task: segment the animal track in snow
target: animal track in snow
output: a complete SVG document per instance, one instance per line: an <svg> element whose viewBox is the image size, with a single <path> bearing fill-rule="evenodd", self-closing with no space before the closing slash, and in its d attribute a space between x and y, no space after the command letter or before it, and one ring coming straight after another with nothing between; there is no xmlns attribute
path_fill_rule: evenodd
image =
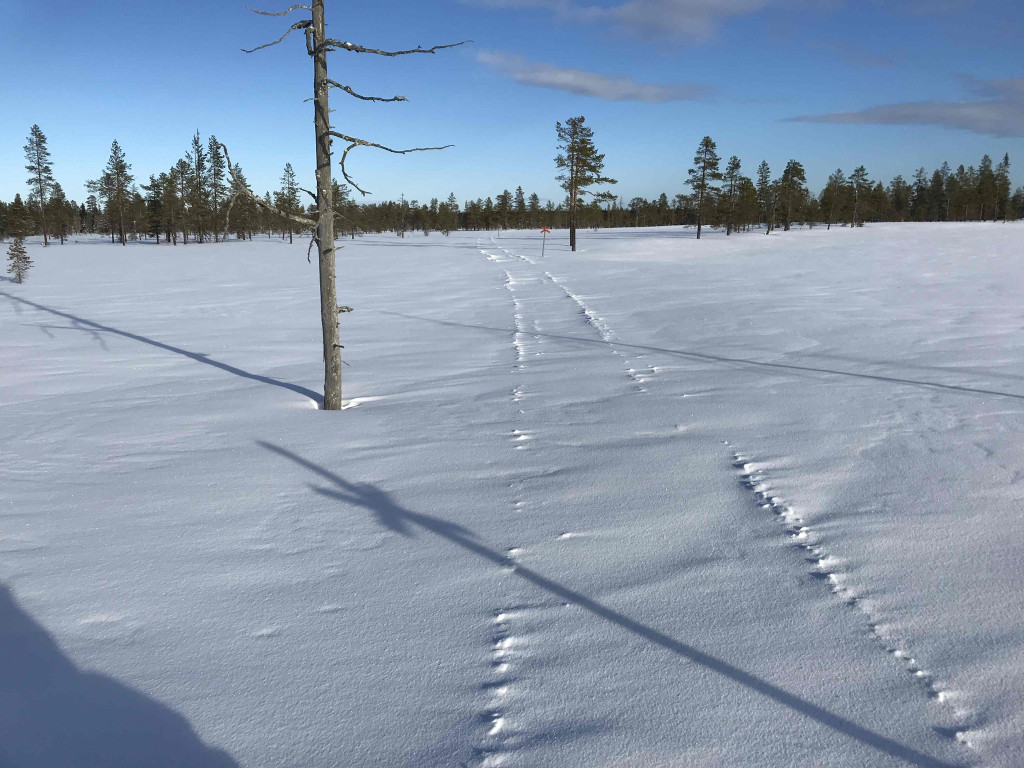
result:
<svg viewBox="0 0 1024 768"><path fill-rule="evenodd" d="M615 334L599 315L578 295L574 293L550 272L544 272L544 276L554 285L558 287L566 296L576 304L586 323L597 332L602 341L606 343L613 354L621 359L627 370L627 374L636 386L638 392L644 393L648 391L644 385L657 373L658 368L649 366L642 370L638 370L626 355L621 352L614 344Z"/></svg>
<svg viewBox="0 0 1024 768"><path fill-rule="evenodd" d="M941 686L919 661L894 638L884 632L864 601L863 596L846 584L847 576L842 570L843 561L827 552L820 544L820 537L808 526L796 511L771 492L764 473L757 463L742 453L733 452L733 466L740 471L740 483L754 494L755 501L760 508L775 515L785 527L786 534L794 545L805 553L805 559L813 565L810 575L819 580L828 582L832 592L849 606L858 610L866 616L869 634L886 652L899 661L914 680L921 685L929 697L939 703L948 705L957 695ZM965 728L935 728L936 731L969 747L968 733ZM964 723L971 718L971 713L955 707L954 714L958 721Z"/></svg>
<svg viewBox="0 0 1024 768"><path fill-rule="evenodd" d="M512 730L508 713L508 703L513 691L514 679L512 669L520 640L513 634L510 626L516 614L515 609L502 609L494 612L491 621L492 631L491 640L490 679L481 687L487 695L487 702L480 716L484 731L481 746L475 749L475 757L479 759L481 768L493 768L504 764L507 760L509 749L509 740Z"/></svg>

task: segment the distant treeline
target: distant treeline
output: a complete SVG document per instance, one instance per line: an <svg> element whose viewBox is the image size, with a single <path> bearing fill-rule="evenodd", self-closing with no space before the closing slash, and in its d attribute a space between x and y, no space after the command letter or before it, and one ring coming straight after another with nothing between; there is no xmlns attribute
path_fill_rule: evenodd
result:
<svg viewBox="0 0 1024 768"><path fill-rule="evenodd" d="M183 158L140 185L116 140L100 176L87 184L89 195L83 203L68 200L53 174L44 134L34 125L26 149L29 173L27 197L0 204L0 239L36 234L62 241L72 234L101 233L122 244L132 240L177 243L219 241L225 234L246 240L258 235L292 237L297 231L292 223L240 195L236 198L221 146L214 136L204 143L197 132ZM704 224L741 232L760 227L788 229L792 224L860 226L867 222L1016 220L1024 217L1024 187L1011 191L1008 155L997 164L986 154L977 166L952 168L947 162L930 174L922 167L908 180L899 175L887 184L871 179L863 165L848 175L837 169L818 195L807 190L803 165L792 159L776 179L765 161L759 165L755 180L743 174L735 156L704 191L701 215ZM443 232L473 230L560 228L568 225L568 206L517 190L459 203L454 194L425 201L407 200L360 204L345 185L335 183L336 230L347 237L366 232ZM662 194L655 198L603 199L579 206L576 225L587 228L689 225L698 222L697 194ZM282 211L299 213L316 210L304 202L291 165L285 166L278 191L266 192L262 199Z"/></svg>

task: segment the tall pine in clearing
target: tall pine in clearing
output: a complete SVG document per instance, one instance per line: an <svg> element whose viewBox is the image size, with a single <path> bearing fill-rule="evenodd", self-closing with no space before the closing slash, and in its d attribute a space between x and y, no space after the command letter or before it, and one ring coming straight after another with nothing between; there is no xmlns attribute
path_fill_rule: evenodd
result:
<svg viewBox="0 0 1024 768"><path fill-rule="evenodd" d="M556 178L567 194L567 209L571 251L576 251L576 234L578 210L580 198L588 194L595 194L587 188L597 184L617 184L616 180L602 175L605 155L598 153L593 141L593 130L585 124L585 118L581 116L567 119L565 126L556 121L556 129L559 153L555 159L556 167L562 171ZM607 199L610 195L604 193L595 195L599 199Z"/></svg>
<svg viewBox="0 0 1024 768"><path fill-rule="evenodd" d="M30 134L24 147L25 156L27 161L26 169L30 175L27 181L31 189L40 213L44 246L48 245L47 206L55 182L53 177L49 151L47 147L47 140L38 125L33 125L30 130Z"/></svg>
<svg viewBox="0 0 1024 768"><path fill-rule="evenodd" d="M694 160L694 167L689 170L689 177L688 184L693 188L697 207L697 239L701 238L703 214L709 204L713 203L721 189L713 183L722 180L723 176L719 169L720 159L716 151L716 144L709 136L705 136L698 147Z"/></svg>

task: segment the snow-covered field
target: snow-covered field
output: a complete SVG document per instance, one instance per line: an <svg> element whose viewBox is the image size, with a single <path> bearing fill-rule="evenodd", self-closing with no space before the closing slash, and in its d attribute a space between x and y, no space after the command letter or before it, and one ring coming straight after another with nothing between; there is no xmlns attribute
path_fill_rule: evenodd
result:
<svg viewBox="0 0 1024 768"><path fill-rule="evenodd" d="M27 766L544 766L1024 766L1024 225L888 225L695 239L692 229L584 232L574 255L557 232L543 259L534 233L375 236L347 242L339 255L339 298L356 312L342 316L347 410L324 414L312 399L321 386L317 277L302 241L121 248L99 239L29 251L36 262L25 284L0 283L0 766Z"/></svg>

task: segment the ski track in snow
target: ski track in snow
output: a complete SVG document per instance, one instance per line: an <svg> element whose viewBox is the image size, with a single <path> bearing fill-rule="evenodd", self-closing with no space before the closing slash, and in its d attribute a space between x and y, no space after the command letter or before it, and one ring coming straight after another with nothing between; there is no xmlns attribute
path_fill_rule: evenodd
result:
<svg viewBox="0 0 1024 768"><path fill-rule="evenodd" d="M833 594L851 609L858 610L866 617L869 634L878 645L901 664L912 680L933 700L949 708L958 726L951 727L934 727L935 731L969 748L973 748L970 729L980 727L972 713L956 705L957 693L948 689L929 672L922 662L908 648L905 642L888 632L873 613L866 592L859 592L847 584L847 574L843 572L843 561L828 551L822 543L822 537L806 524L798 512L773 493L762 465L741 452L732 453L732 465L740 472L739 481L742 486L752 492L756 504L763 510L776 516L793 545L802 551L805 560L813 565L810 574L814 579L828 583Z"/></svg>

